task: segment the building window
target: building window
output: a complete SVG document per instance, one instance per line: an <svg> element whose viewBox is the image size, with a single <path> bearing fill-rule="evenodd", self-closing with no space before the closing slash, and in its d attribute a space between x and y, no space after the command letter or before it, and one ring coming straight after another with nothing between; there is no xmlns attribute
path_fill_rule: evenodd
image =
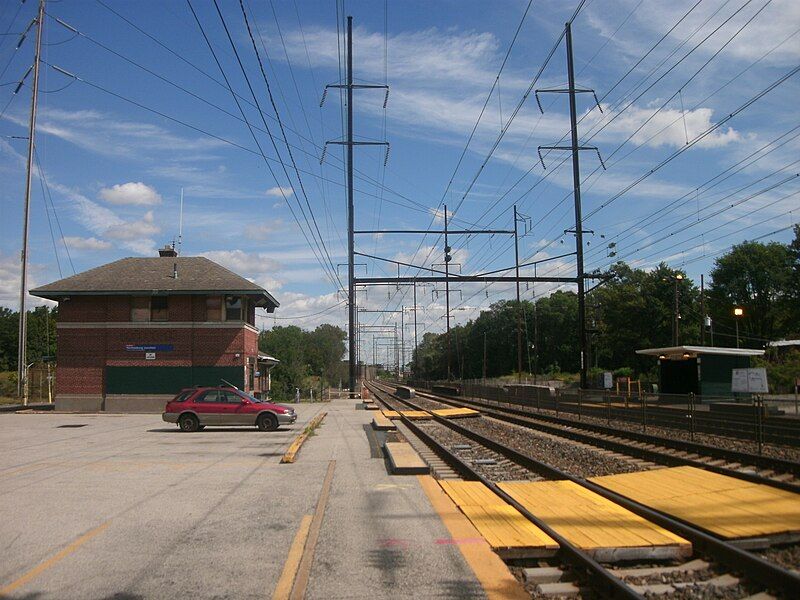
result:
<svg viewBox="0 0 800 600"><path fill-rule="evenodd" d="M154 296L151 299L150 321L168 321L168 296Z"/></svg>
<svg viewBox="0 0 800 600"><path fill-rule="evenodd" d="M206 299L206 321L222 321L222 296L208 296Z"/></svg>
<svg viewBox="0 0 800 600"><path fill-rule="evenodd" d="M255 326L255 306L254 302L250 300L246 300L246 304L247 310L246 312L247 316L246 320L249 325Z"/></svg>
<svg viewBox="0 0 800 600"><path fill-rule="evenodd" d="M135 296L131 298L131 321L136 322L148 322L150 319L150 297Z"/></svg>
<svg viewBox="0 0 800 600"><path fill-rule="evenodd" d="M225 318L226 321L242 321L242 301L241 297L233 296L228 296L225 300L225 307L226 311Z"/></svg>

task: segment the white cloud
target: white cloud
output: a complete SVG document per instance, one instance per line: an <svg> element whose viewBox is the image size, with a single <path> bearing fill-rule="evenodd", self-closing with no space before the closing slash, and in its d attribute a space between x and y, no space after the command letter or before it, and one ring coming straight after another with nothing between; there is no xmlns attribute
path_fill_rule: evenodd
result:
<svg viewBox="0 0 800 600"><path fill-rule="evenodd" d="M122 184L116 184L109 188L102 188L99 192L99 197L110 204L119 205L153 205L160 204L162 199L159 193L152 187L142 182L130 182Z"/></svg>
<svg viewBox="0 0 800 600"><path fill-rule="evenodd" d="M19 310L20 261L18 256L0 253L0 306L5 306L17 311ZM43 266L35 263L28 263L28 289L33 289L50 280L44 277ZM32 296L26 295L26 309L30 310L34 306L45 304L49 306L54 306L55 302Z"/></svg>
<svg viewBox="0 0 800 600"><path fill-rule="evenodd" d="M701 107L694 110L681 110L674 108L663 108L656 115L657 107L648 107L632 106L617 117L605 128L604 132L621 136L628 136L642 126L642 129L634 134L631 140L634 144L645 144L650 147L657 148L664 146L681 147L707 130L714 124L712 117L714 112L711 108ZM700 147L713 148L727 145L733 142L741 141L742 135L731 127L723 127L714 131L702 139L696 146ZM607 112L591 120L595 122L609 122L611 115ZM608 112L608 105L603 105L604 109Z"/></svg>
<svg viewBox="0 0 800 600"><path fill-rule="evenodd" d="M270 235L278 231L286 231L291 228L287 226L282 219L274 219L270 221L262 223L256 223L245 225L244 234L247 239L258 241L265 241L265 237L273 237Z"/></svg>
<svg viewBox="0 0 800 600"><path fill-rule="evenodd" d="M445 215L445 210L431 207L428 210L430 214L434 217L434 222L439 224L443 224ZM448 209L446 212L448 220L452 219L454 212Z"/></svg>
<svg viewBox="0 0 800 600"><path fill-rule="evenodd" d="M123 120L112 114L94 110L69 111L55 108L48 108L41 111L37 120L37 128L40 132L60 138L81 148L98 154L115 157L141 157L152 158L155 153L173 156L178 152L182 152L182 158L186 160L193 158L211 158L210 151L228 145L223 142L205 136L191 137L184 137L160 126L143 122ZM21 114L8 114L4 117L18 125L27 127L27 117Z"/></svg>
<svg viewBox="0 0 800 600"><path fill-rule="evenodd" d="M68 247L72 249L83 250L104 250L109 249L113 246L110 242L92 237L87 238L74 236L67 236L62 239Z"/></svg>
<svg viewBox="0 0 800 600"><path fill-rule="evenodd" d="M124 221L108 228L105 232L106 236L113 239L130 241L133 240L141 240L160 232L160 227L154 221L153 211L147 211L140 221Z"/></svg>
<svg viewBox="0 0 800 600"><path fill-rule="evenodd" d="M292 188L290 187L275 186L265 191L265 195L273 197L291 197L294 193Z"/></svg>
<svg viewBox="0 0 800 600"><path fill-rule="evenodd" d="M229 269L263 287L268 290L280 289L284 282L276 278L276 274L281 268L280 263L269 255L265 253L250 253L236 249L234 250L220 250L204 252L200 254L224 266Z"/></svg>

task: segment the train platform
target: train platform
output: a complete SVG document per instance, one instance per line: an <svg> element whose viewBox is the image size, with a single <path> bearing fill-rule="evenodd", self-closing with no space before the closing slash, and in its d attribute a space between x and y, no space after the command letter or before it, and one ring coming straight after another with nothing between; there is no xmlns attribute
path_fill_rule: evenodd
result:
<svg viewBox="0 0 800 600"><path fill-rule="evenodd" d="M800 494L688 466L682 466L655 470L591 478L593 482L638 502L695 525L728 540L741 540L781 536L787 540L800 538Z"/></svg>
<svg viewBox="0 0 800 600"><path fill-rule="evenodd" d="M376 413L359 409L355 400L334 401L327 407L328 415L324 424L306 445L288 477L305 479L305 487L319 489L318 498L324 498L326 478L331 478L325 508L318 501L313 514L324 513L307 577L306 598L489 597L528 597L490 546L450 501L430 476L390 475L372 421ZM304 574L300 568L295 583L295 594ZM299 532L303 515L294 514Z"/></svg>
<svg viewBox="0 0 800 600"><path fill-rule="evenodd" d="M532 513L578 548L604 562L644 559L678 559L690 556L692 552L691 544L686 540L650 522L601 496L570 481L510 482L499 483L499 487L510 495Z"/></svg>

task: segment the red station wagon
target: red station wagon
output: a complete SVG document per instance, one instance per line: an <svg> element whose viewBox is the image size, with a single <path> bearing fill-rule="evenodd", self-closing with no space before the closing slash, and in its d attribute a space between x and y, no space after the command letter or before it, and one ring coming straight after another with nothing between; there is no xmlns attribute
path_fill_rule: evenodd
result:
<svg viewBox="0 0 800 600"><path fill-rule="evenodd" d="M199 387L181 391L176 397L167 403L162 417L164 421L177 424L182 431L191 432L201 430L207 425L231 426L238 425L255 426L264 431L277 430L280 424L292 424L298 418L293 408L260 400L232 387Z"/></svg>

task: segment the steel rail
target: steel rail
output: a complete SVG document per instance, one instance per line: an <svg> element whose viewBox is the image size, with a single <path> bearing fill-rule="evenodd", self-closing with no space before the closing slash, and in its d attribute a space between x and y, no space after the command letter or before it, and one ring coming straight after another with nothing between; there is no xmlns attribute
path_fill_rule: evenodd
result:
<svg viewBox="0 0 800 600"><path fill-rule="evenodd" d="M573 482L692 542L694 548L698 548L710 556L736 570L740 571L773 591L780 591L791 598L800 587L800 575L735 546L714 536L707 531L654 509L581 478L573 476L557 468L523 454L505 445L448 420L432 414L433 419L444 426L489 448L522 466L554 479L568 480ZM411 406L415 406L411 401L397 398L399 401ZM425 410L420 407L416 406L417 410Z"/></svg>
<svg viewBox="0 0 800 600"><path fill-rule="evenodd" d="M401 414L401 420L410 430L432 448L451 466L468 479L480 481L558 543L560 549L567 561L587 572L587 581L606 597L642 600L644 596L636 592L632 588L589 555L578 548L532 513L495 483L482 475L440 443L411 420ZM379 393L389 395L396 401L419 410L424 410L407 400L402 399L372 383L366 384L385 406L391 407L385 400L380 398Z"/></svg>
<svg viewBox="0 0 800 600"><path fill-rule="evenodd" d="M516 408L496 406L473 400L467 400L461 397L430 393L425 391L420 393L431 396L434 400L457 406L475 406L491 412L497 412L492 416L521 425L530 427L533 423L522 420L510 420L514 417L523 417L531 421L545 421L559 425L621 437L640 442L656 444L680 451L701 454L730 461L778 471L800 476L800 463L786 459L766 456L650 434L646 434L599 424L552 416ZM558 435L567 436L594 444L618 444L620 449L632 452L639 452L641 457L668 457L675 459L680 458L609 440L601 440L573 430L566 432L562 429L548 428L545 424L536 422L535 425L551 432L557 431ZM702 468L778 487L792 491L798 491L796 484L788 484L760 476L700 463ZM684 464L691 464L691 459L682 458Z"/></svg>

